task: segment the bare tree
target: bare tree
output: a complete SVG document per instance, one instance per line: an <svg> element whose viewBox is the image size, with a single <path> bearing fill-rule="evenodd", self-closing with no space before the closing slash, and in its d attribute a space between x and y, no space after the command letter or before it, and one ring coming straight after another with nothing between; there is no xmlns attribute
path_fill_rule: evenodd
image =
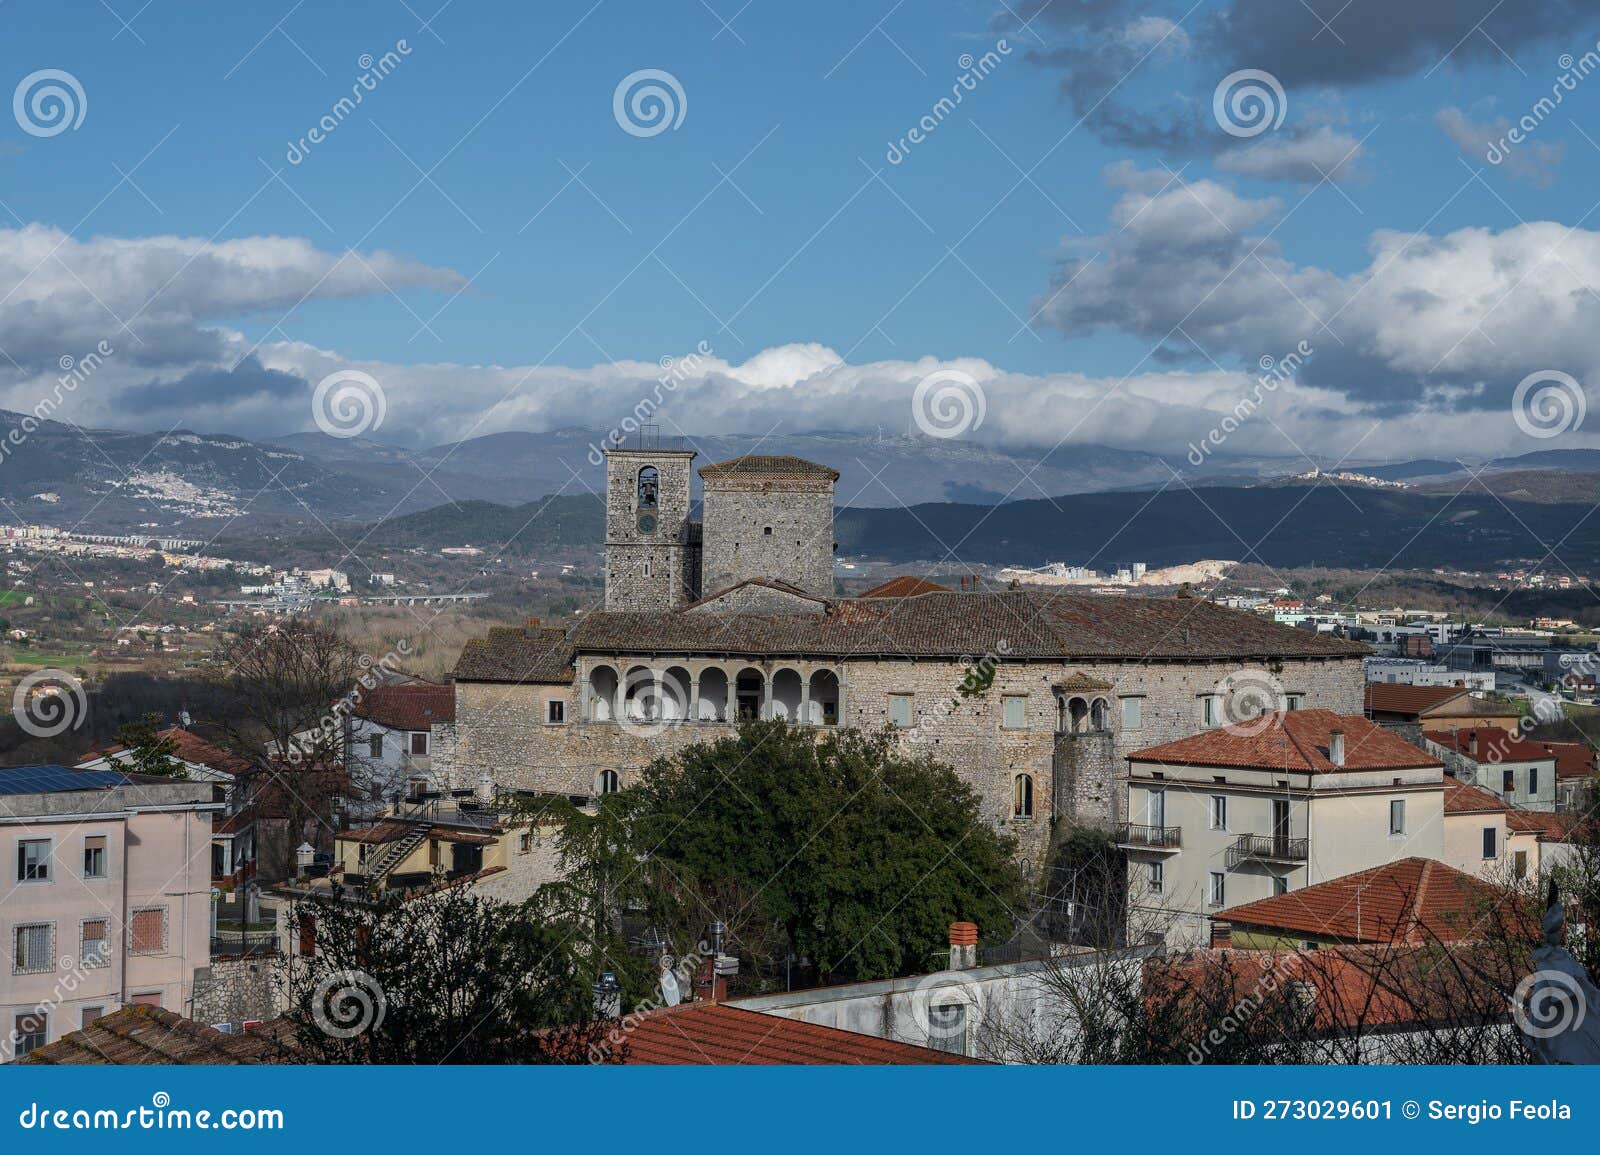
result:
<svg viewBox="0 0 1600 1155"><path fill-rule="evenodd" d="M278 861L268 863L283 878L293 873L295 847L303 840L333 829L334 812L342 798L365 790L365 775L344 747L343 720L368 668L336 628L311 619L293 618L280 622L250 627L235 637L226 648L225 706L216 722L222 743L248 766L243 784L257 809L258 818L283 823L281 844L269 848Z"/></svg>

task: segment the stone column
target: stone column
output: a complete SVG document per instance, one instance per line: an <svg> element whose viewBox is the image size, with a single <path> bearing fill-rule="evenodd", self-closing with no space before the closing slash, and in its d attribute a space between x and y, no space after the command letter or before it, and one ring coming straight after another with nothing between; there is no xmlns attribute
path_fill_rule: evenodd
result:
<svg viewBox="0 0 1600 1155"><path fill-rule="evenodd" d="M737 679L736 673L730 675L725 670L726 684L726 699L724 719L727 724L735 724L737 720L737 691L736 687Z"/></svg>
<svg viewBox="0 0 1600 1155"><path fill-rule="evenodd" d="M626 679L619 665L616 676L617 680L613 695L612 716L612 721L621 722L625 699Z"/></svg>
<svg viewBox="0 0 1600 1155"><path fill-rule="evenodd" d="M772 679L769 673L762 671L762 684L758 717L763 720L767 720L772 717L771 700L771 693Z"/></svg>
<svg viewBox="0 0 1600 1155"><path fill-rule="evenodd" d="M700 682L698 673L691 673L689 688L688 713L688 722L699 722L699 708Z"/></svg>
<svg viewBox="0 0 1600 1155"><path fill-rule="evenodd" d="M802 678L799 711L799 723L808 725L812 723L810 707L810 673Z"/></svg>

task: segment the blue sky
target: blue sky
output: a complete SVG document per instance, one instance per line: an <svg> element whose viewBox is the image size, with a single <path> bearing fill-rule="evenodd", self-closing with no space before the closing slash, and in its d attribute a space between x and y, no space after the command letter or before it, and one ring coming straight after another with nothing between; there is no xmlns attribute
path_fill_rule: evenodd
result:
<svg viewBox="0 0 1600 1155"><path fill-rule="evenodd" d="M1258 0L1132 5L1115 0L991 3L503 3L426 0L246 5L11 0L3 8L8 86L43 68L69 72L85 93L83 123L53 136L32 135L13 119L0 128L0 225L60 231L0 262L0 284L25 311L1 404L31 410L60 351L81 356L98 325L121 350L99 384L70 398L72 420L259 434L315 427L299 398L335 367L356 366L382 382L388 408L379 438L417 444L493 429L613 424L661 356L714 350L675 422L704 429L878 425L909 431L910 392L932 367L953 367L987 390L988 419L963 435L1024 444L1120 442L1179 452L1250 387L1259 363L1308 341L1318 351L1275 400L1281 419L1241 433L1231 452L1395 455L1429 436L1486 453L1515 451L1523 434L1503 416L1524 374L1557 369L1581 383L1600 365L1589 345L1600 79L1581 79L1503 164L1484 160L1499 118L1519 119L1600 36L1595 5L1571 0L1512 17L1488 3L1314 3L1296 21ZM1253 138L1229 136L1212 115L1217 82L1241 67L1269 72L1285 90L1283 123ZM618 82L642 68L671 73L684 93L681 124L648 138L625 132L612 113ZM399 61L297 164L285 156L357 81L364 55ZM986 52L995 63L897 164L885 156ZM1375 250L1416 274L1341 309L1362 274L1392 275ZM142 260L138 241L185 237L179 265ZM1579 427L1524 449L1589 443ZM1459 230L1486 230L1488 249L1469 255ZM255 239L255 249L216 262L218 245ZM1206 269L1244 266L1209 295ZM327 262L352 249L363 258L326 278ZM305 247L288 258L266 238L299 238ZM1527 230L1541 221L1561 227L1549 245ZM1426 237L1383 247L1385 234Z"/></svg>

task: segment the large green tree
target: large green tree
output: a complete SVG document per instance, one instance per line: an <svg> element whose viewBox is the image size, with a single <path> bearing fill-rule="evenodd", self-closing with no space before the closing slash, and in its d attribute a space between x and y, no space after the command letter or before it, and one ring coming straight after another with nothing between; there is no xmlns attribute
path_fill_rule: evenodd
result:
<svg viewBox="0 0 1600 1155"><path fill-rule="evenodd" d="M543 897L584 923L608 968L620 974L630 969L619 953L603 946L626 912L649 924L679 953L697 949L704 925L716 919L729 927L729 952L739 954L750 979L781 983L786 962L805 958L821 982L881 978L942 968L952 920L975 921L988 936L1008 938L1024 902L1013 842L983 818L978 797L951 769L927 756L908 757L890 735L791 727L779 722L757 722L713 743L693 745L649 764L636 785L603 799L596 815L574 812L567 818L560 848L569 877Z"/></svg>

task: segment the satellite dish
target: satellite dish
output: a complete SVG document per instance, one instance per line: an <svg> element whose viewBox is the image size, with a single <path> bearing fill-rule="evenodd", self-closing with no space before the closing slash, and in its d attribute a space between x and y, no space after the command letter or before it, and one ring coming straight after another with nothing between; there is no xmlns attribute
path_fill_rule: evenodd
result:
<svg viewBox="0 0 1600 1155"><path fill-rule="evenodd" d="M664 1004L669 1007L674 1007L680 1004L682 997L678 981L674 972L669 969L661 972L660 987Z"/></svg>

